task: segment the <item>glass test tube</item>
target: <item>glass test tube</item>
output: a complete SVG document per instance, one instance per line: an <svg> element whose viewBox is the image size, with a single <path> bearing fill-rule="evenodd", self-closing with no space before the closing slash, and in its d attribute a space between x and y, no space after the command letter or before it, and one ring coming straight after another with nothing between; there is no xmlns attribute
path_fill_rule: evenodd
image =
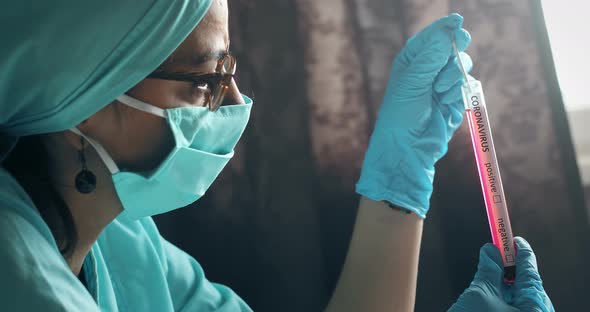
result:
<svg viewBox="0 0 590 312"><path fill-rule="evenodd" d="M482 87L480 82L472 78L462 86L463 97L477 165L487 213L493 243L499 250L502 256L504 267L504 281L510 283L514 280L516 271L515 262L515 246L499 168L496 155Z"/></svg>

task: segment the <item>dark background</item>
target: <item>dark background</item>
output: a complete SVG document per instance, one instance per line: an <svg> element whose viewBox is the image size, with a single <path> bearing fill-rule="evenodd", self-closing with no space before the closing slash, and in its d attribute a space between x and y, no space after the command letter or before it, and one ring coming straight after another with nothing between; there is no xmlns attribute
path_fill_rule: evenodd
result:
<svg viewBox="0 0 590 312"><path fill-rule="evenodd" d="M539 1L481 0L321 0L229 0L232 50L238 59L239 82L242 92L253 97L255 104L249 126L237 149L236 156L207 194L190 208L156 217L163 235L194 256L202 264L211 280L229 285L257 311L321 311L329 300L346 254L359 199L354 190L363 156L394 57L410 36L436 19L451 12L460 12L474 40L468 51L475 62L473 74L484 86L514 232L528 239L536 252L546 289L558 311L590 311L589 301L583 299L590 288L588 219L565 113L554 70ZM426 220L421 254L416 311L445 311L469 284L476 269L479 247L491 240L468 132L465 123L451 142L448 155L438 164L431 210Z"/></svg>

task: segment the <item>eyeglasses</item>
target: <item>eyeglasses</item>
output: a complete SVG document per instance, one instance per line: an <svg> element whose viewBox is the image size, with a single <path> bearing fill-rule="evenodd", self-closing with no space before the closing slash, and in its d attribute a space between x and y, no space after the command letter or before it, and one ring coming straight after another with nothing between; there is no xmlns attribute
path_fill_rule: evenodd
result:
<svg viewBox="0 0 590 312"><path fill-rule="evenodd" d="M159 79L176 81L191 82L197 89L203 93L204 101L203 106L207 106L210 110L214 112L218 110L230 86L236 71L237 63L235 57L229 54L226 54L218 60L215 72L209 73L177 73L158 71L151 73L147 78Z"/></svg>

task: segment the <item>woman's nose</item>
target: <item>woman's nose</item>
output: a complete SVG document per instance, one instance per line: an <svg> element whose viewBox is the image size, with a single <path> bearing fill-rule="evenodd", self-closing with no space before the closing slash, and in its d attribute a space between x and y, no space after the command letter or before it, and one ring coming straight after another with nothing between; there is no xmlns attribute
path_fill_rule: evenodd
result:
<svg viewBox="0 0 590 312"><path fill-rule="evenodd" d="M231 83L227 92L226 93L221 105L223 106L228 105L243 104L245 103L234 79L232 79Z"/></svg>

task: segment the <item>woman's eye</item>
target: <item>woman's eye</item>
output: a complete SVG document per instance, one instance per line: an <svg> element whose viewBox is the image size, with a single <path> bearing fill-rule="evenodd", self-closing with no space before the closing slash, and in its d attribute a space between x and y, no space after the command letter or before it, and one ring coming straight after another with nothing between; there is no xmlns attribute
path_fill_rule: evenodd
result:
<svg viewBox="0 0 590 312"><path fill-rule="evenodd" d="M191 86L191 101L193 105L198 106L206 106L211 94L211 84L206 81L200 81L196 82L193 82Z"/></svg>
<svg viewBox="0 0 590 312"><path fill-rule="evenodd" d="M193 82L193 88L201 90L208 90L210 89L210 85L209 82L205 81L196 81L198 82Z"/></svg>

